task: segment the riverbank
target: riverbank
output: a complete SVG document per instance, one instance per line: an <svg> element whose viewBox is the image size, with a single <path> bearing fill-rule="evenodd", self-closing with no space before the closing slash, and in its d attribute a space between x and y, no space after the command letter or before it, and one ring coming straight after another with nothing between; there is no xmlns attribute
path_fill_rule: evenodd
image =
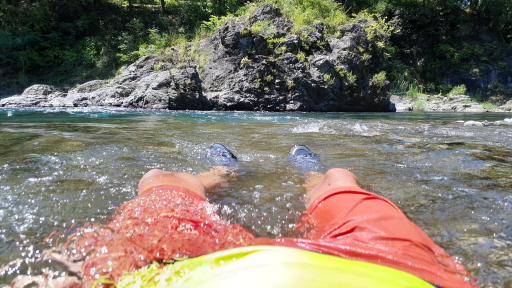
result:
<svg viewBox="0 0 512 288"><path fill-rule="evenodd" d="M22 94L0 100L0 107L88 107L95 106L152 109L185 110L268 111L279 112L288 111L341 112L387 112L391 109L388 95L389 83L384 70L385 48L389 37L388 24L373 19L369 16L357 19L347 24L341 23L317 22L307 25L292 21L294 17L287 17L280 8L269 4L263 4L247 15L229 19L205 39L168 48L164 56L148 55L142 57L124 69L113 79L90 81L68 90L61 89L48 85L34 85L26 89Z"/></svg>
<svg viewBox="0 0 512 288"><path fill-rule="evenodd" d="M512 102L503 103L509 99L505 88L494 101L504 105L480 104L463 95L447 96L420 96L411 99L388 94L391 87L386 52L390 40L392 27L381 19L362 14L359 18L340 20L325 19L306 25L296 16L270 4L263 4L241 16L228 19L207 37L167 48L157 55L153 54L144 56L118 72L117 76L107 80L94 80L69 88L61 88L50 85L32 85L21 94L0 99L0 107L112 107L146 109L187 110L253 111L352 112L436 111L467 112L512 111ZM503 76L487 80L512 79L505 74L498 74ZM511 87L507 80L501 84L505 87ZM483 82L483 73L478 81Z"/></svg>
<svg viewBox="0 0 512 288"><path fill-rule="evenodd" d="M448 96L432 95L422 95L414 97L408 97L400 95L390 95L390 101L395 108L397 112L419 111L432 112L468 112L472 113L493 112L512 112L512 100L507 101L505 104L500 106L487 103L482 104L474 101L468 95L452 95Z"/></svg>
<svg viewBox="0 0 512 288"><path fill-rule="evenodd" d="M101 80L96 80L84 84L68 92L64 92L51 85L34 85L28 88L20 95L16 95L0 97L0 107L9 108L19 108L38 107L42 108L63 107L117 107L107 102L93 106L91 101L97 99L92 92L106 86L108 82ZM452 95L448 96L434 95L422 95L414 97L409 97L401 95L389 95L389 110L392 112L410 112L414 111L435 112L460 112L473 113L496 112L512 112L512 99L500 106L487 103L481 103L474 101L467 95ZM137 107L138 109L142 108L153 109L167 109L166 107L152 106L147 107ZM209 106L204 106L208 109L189 109L192 110L219 110ZM184 109L175 109L178 110L186 110ZM71 97L67 96L71 93ZM248 110L256 110L256 108Z"/></svg>

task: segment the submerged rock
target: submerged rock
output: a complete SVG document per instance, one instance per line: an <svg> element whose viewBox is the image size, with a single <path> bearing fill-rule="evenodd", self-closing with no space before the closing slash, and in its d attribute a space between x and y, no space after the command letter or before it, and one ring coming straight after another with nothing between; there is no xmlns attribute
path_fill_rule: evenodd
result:
<svg viewBox="0 0 512 288"><path fill-rule="evenodd" d="M504 120L500 121L496 121L495 124L498 125L512 125L512 118L505 118Z"/></svg>
<svg viewBox="0 0 512 288"><path fill-rule="evenodd" d="M145 56L123 70L121 74L110 81L97 80L85 83L71 90L49 97L55 90L42 85L30 87L30 95L16 96L0 100L0 107L30 106L49 107L70 107L105 106L135 108L163 109L295 111L394 111L394 106L390 102L387 93L389 84L383 72L384 56L382 44L387 41L383 33L375 33L373 37L368 37L368 28L372 24L370 20L360 19L352 23L338 27L337 36L325 36L323 23L318 22L294 32L295 24L283 16L279 8L264 3L249 16L230 19L209 37L198 43L171 48L170 58L152 55Z"/></svg>
<svg viewBox="0 0 512 288"><path fill-rule="evenodd" d="M467 121L462 125L467 126L472 126L483 127L486 123L475 121Z"/></svg>
<svg viewBox="0 0 512 288"><path fill-rule="evenodd" d="M504 120L492 121L482 121L484 122L470 120L468 121L464 121L460 120L455 122L461 124L466 127L480 127L489 126L512 125L512 118L505 118Z"/></svg>

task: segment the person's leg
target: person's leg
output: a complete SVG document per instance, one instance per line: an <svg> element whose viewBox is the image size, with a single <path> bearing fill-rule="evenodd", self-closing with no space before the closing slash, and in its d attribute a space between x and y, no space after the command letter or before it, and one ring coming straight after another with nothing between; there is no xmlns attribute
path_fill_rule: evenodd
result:
<svg viewBox="0 0 512 288"><path fill-rule="evenodd" d="M306 197L306 206L309 207L315 200L326 192L333 188L340 187L351 187L360 188L356 176L351 172L345 169L335 168L331 169L324 174L317 172L306 172L306 179L304 185L303 185L307 192Z"/></svg>
<svg viewBox="0 0 512 288"><path fill-rule="evenodd" d="M215 166L208 172L197 175L193 175L186 173L177 173L154 169L146 173L141 179L138 186L139 195L143 192L154 187L166 185L183 187L197 194L206 200L206 193L213 190L222 185L228 182L228 180L236 176L236 174L225 167L219 166Z"/></svg>
<svg viewBox="0 0 512 288"><path fill-rule="evenodd" d="M309 250L355 260L363 261L398 269L417 276L431 283L445 287L473 287L471 283L464 281L470 275L467 270L430 239L428 235L406 217L400 209L388 199L360 188L355 175L348 170L337 168L328 171L325 175L317 172L308 172L304 186L307 190L306 199L307 208L305 215L310 226L304 238L282 238L274 240L277 245Z"/></svg>
<svg viewBox="0 0 512 288"><path fill-rule="evenodd" d="M209 172L203 173L195 176L188 173L177 173L154 169L146 173L141 179L138 186L138 195L148 190L160 186L176 186L188 189L206 200L206 193L212 191L220 186L227 183L229 179L236 177L238 175L233 168L237 166L238 162L237 158L230 150L220 143L215 143L206 149L209 162L213 166Z"/></svg>

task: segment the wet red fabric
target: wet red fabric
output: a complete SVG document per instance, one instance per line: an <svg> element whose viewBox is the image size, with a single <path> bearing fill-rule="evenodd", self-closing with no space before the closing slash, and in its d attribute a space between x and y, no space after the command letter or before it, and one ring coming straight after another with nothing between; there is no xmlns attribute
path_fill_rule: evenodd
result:
<svg viewBox="0 0 512 288"><path fill-rule="evenodd" d="M338 187L327 192L314 201L307 210L305 214L311 216L315 225L313 229L302 239L294 238L281 238L273 240L276 245L291 247L324 253L350 259L364 261L401 270L419 277L429 282L446 288L455 287L479 287L475 284L464 280L471 275L468 271L428 237L422 230L405 216L398 207L385 198L355 187Z"/></svg>
<svg viewBox="0 0 512 288"><path fill-rule="evenodd" d="M160 186L146 191L134 199L122 205L106 225L91 224L83 228L76 236L75 248L78 254L88 254L82 267L83 277L83 286L88 287L101 276L116 282L124 273L135 271L153 261L200 256L222 250L239 247L253 245L256 241L254 235L250 233L239 225L231 225L219 218L215 212L215 207L193 192L183 188L174 186Z"/></svg>

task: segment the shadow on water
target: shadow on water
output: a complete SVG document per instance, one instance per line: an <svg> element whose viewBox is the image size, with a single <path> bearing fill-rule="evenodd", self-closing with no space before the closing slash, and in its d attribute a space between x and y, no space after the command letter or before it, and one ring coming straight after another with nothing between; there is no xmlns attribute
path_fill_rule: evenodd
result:
<svg viewBox="0 0 512 288"><path fill-rule="evenodd" d="M290 165L286 156L292 146L299 143L306 145L322 156L325 168L343 167L353 171L366 188L380 193L393 201L438 243L455 256L478 277L480 286L511 287L512 283L512 231L512 198L510 194L512 165L512 126L489 125L484 127L464 127L458 120L495 121L510 118L510 114L388 113L284 113L240 112L178 112L101 109L0 109L0 266L22 258L0 275L0 285L7 284L19 273L37 274L42 268L62 272L63 267L38 262L41 250L46 247L42 240L53 231L90 221L105 221L122 202L135 198L138 179L147 171L154 168L197 174L209 170L203 157L205 148L215 142L225 143L237 155L243 168L239 179L208 198L217 205L220 216L233 223L240 223L260 236L275 237L292 235L295 224L304 209L303 176Z"/></svg>

